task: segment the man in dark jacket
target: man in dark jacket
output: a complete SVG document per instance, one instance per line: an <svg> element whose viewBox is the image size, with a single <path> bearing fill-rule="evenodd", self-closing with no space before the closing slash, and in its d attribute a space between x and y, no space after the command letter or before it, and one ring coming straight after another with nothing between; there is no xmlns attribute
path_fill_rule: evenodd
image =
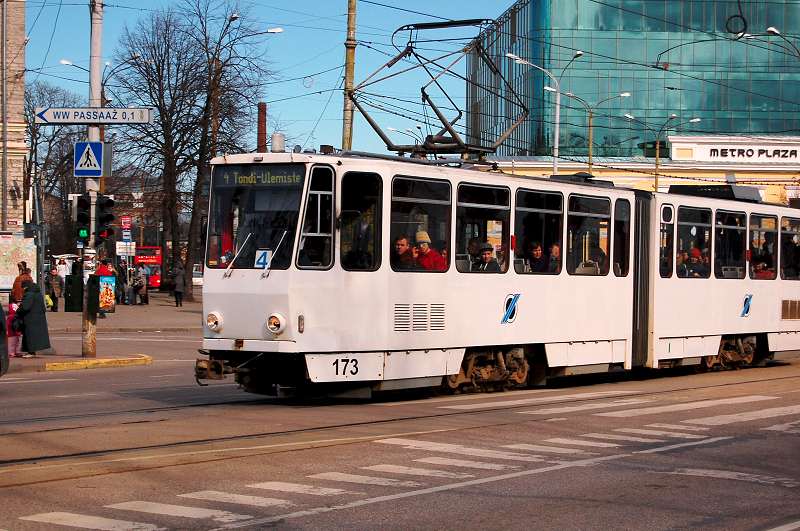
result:
<svg viewBox="0 0 800 531"><path fill-rule="evenodd" d="M47 276L45 280L45 291L47 295L49 295L53 303L52 310L50 311L57 312L58 310L58 303L59 299L62 295L64 288L64 282L62 278L58 273L57 269L54 267Z"/></svg>
<svg viewBox="0 0 800 531"><path fill-rule="evenodd" d="M7 343L6 326L6 318L2 303L0 306L0 377L7 372L9 367L9 363Z"/></svg>
<svg viewBox="0 0 800 531"><path fill-rule="evenodd" d="M16 314L22 317L24 326L22 348L27 353L22 357L33 357L36 351L45 350L51 348L48 330L43 296L38 285L31 281L27 281L23 283L24 294L21 304Z"/></svg>
<svg viewBox="0 0 800 531"><path fill-rule="evenodd" d="M184 293L186 277L185 272L181 263L180 262L176 264L176 266L174 273L174 287L175 307L182 307L183 293Z"/></svg>

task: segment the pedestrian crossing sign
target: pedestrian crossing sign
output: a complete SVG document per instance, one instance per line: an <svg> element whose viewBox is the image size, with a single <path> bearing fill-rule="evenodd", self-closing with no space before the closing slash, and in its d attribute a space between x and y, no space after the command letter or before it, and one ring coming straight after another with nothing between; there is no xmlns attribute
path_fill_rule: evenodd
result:
<svg viewBox="0 0 800 531"><path fill-rule="evenodd" d="M74 177L101 177L103 173L103 142L76 142L74 148Z"/></svg>

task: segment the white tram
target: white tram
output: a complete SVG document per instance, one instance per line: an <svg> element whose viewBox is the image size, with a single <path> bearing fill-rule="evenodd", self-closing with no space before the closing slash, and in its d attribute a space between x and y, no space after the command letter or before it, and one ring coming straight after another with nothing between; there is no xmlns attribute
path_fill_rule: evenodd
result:
<svg viewBox="0 0 800 531"><path fill-rule="evenodd" d="M398 158L347 154L258 153L214 158L203 290L205 325L202 357L196 364L197 379L220 379L231 373L247 391L273 393L285 387L368 391L433 386L503 387L541 383L546 377L624 369L762 362L778 351L800 348L800 211L738 196L747 189L690 187L681 193L651 193L583 180L530 178Z"/></svg>

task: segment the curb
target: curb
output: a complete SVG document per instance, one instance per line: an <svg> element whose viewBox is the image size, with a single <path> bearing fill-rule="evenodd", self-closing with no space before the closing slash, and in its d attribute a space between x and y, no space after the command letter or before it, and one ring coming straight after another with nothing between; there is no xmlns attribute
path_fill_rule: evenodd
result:
<svg viewBox="0 0 800 531"><path fill-rule="evenodd" d="M97 333L126 333L151 332L155 333L160 332L192 332L197 331L202 332L202 326L197 326L195 327L166 327L154 328L132 327L98 328L96 329ZM53 328L47 329L51 333L75 333L82 332L82 327L67 327L65 328Z"/></svg>
<svg viewBox="0 0 800 531"><path fill-rule="evenodd" d="M60 362L46 362L44 365L44 371L64 371L84 369L109 368L114 367L133 366L148 365L152 363L152 357L142 354L132 358L106 358L79 360Z"/></svg>

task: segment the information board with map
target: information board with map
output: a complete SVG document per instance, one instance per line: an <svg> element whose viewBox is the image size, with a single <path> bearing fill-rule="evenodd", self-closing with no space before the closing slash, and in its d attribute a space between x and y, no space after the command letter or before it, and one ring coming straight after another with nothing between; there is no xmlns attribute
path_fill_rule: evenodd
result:
<svg viewBox="0 0 800 531"><path fill-rule="evenodd" d="M32 272L35 279L37 270L36 259L37 254L35 244L33 238L25 238L10 234L0 234L0 290L9 290L13 287L13 282L19 273L17 265L20 261L25 261Z"/></svg>

